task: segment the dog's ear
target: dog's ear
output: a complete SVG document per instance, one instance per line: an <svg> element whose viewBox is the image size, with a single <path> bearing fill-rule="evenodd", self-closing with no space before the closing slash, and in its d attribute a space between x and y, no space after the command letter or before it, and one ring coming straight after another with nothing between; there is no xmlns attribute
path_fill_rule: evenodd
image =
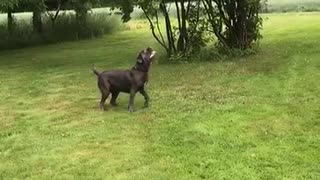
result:
<svg viewBox="0 0 320 180"><path fill-rule="evenodd" d="M140 51L137 55L137 59L143 58L142 57L143 51Z"/></svg>
<svg viewBox="0 0 320 180"><path fill-rule="evenodd" d="M148 53L152 53L153 51L154 50L150 47L146 48L146 50Z"/></svg>
<svg viewBox="0 0 320 180"><path fill-rule="evenodd" d="M137 56L137 61L138 63L142 63L144 58L143 56L144 52L145 51L141 51Z"/></svg>

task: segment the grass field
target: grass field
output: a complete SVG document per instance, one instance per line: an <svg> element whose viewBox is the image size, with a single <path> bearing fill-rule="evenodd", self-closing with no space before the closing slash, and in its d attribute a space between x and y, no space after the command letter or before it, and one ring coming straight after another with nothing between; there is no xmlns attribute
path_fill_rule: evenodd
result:
<svg viewBox="0 0 320 180"><path fill-rule="evenodd" d="M270 14L265 24L261 52L247 58L179 65L170 64L164 65L155 63L151 70L150 84L148 90L151 97L151 108L143 109L143 97L136 96L136 112L130 115L127 111L128 96L124 94L120 95L119 102L120 106L104 112L98 111L99 92L96 86L96 78L91 71L92 64L96 64L100 69L119 69L131 67L139 50L149 45L156 47L161 57L164 53L156 44L148 31L141 29L133 31L124 31L96 40L65 43L25 49L0 52L0 179L320 179L320 133L320 40L320 13L306 13L302 14Z"/></svg>
<svg viewBox="0 0 320 180"><path fill-rule="evenodd" d="M302 12L320 11L320 1L318 0L268 0L268 6L269 12L297 12L295 11Z"/></svg>
<svg viewBox="0 0 320 180"><path fill-rule="evenodd" d="M275 6L279 5L283 5L298 4L304 4L315 3L319 3L319 1L317 0L268 0L268 3L271 5L275 5Z"/></svg>

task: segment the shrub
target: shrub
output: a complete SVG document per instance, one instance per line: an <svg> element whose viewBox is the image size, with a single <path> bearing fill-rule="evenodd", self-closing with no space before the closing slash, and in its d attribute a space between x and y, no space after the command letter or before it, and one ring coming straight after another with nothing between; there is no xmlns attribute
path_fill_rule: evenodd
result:
<svg viewBox="0 0 320 180"><path fill-rule="evenodd" d="M261 0L236 0L232 1L214 0L204 0L204 4L211 27L213 34L218 40L217 47L223 51L227 51L231 49L235 49L244 50L252 48L252 45L256 43L261 37L260 31L262 28L262 19L259 13L261 9Z"/></svg>
<svg viewBox="0 0 320 180"><path fill-rule="evenodd" d="M6 49L19 48L30 46L59 42L64 41L72 41L81 39L85 39L99 37L107 33L111 33L118 28L121 22L120 17L114 16L110 16L106 14L101 13L97 14L88 14L86 18L86 23L78 23L74 14L70 13L65 13L60 15L53 25L49 18L45 17L43 19L43 33L37 33L33 32L33 28L30 20L18 20L13 33L9 34L7 30L7 25L4 23L0 25L0 36L2 37L0 40L0 50Z"/></svg>

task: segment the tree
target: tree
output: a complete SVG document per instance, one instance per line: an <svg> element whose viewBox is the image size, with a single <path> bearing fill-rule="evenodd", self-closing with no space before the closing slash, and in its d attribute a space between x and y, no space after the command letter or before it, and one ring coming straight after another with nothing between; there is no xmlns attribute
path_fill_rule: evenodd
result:
<svg viewBox="0 0 320 180"><path fill-rule="evenodd" d="M14 28L14 22L13 11L18 5L19 1L17 0L2 0L0 3L0 12L7 12L7 22L8 32L11 34L13 32Z"/></svg>
<svg viewBox="0 0 320 180"><path fill-rule="evenodd" d="M33 8L33 26L34 32L41 33L43 32L43 25L42 18L42 14L45 10L46 8L45 4L43 0L35 0L32 2Z"/></svg>
<svg viewBox="0 0 320 180"><path fill-rule="evenodd" d="M227 0L202 0L203 4L205 8L209 23L210 23L212 31L217 38L219 47L223 49L237 49L244 50L251 47L254 42L261 38L260 30L262 26L262 19L259 15L261 8L261 0L235 0L231 1Z"/></svg>
<svg viewBox="0 0 320 180"><path fill-rule="evenodd" d="M90 0L71 0L71 4L76 13L76 19L77 19L79 23L85 23L87 14L89 10L90 10L92 5Z"/></svg>
<svg viewBox="0 0 320 180"><path fill-rule="evenodd" d="M62 6L68 1L64 0L66 1L58 0L52 0L48 1L48 0L45 3L47 8L46 9L46 13L50 19L53 27L54 25L56 20L59 14L63 7ZM55 12L51 12L52 8Z"/></svg>
<svg viewBox="0 0 320 180"><path fill-rule="evenodd" d="M157 41L166 51L168 56L172 56L181 55L186 57L196 52L195 51L200 49L200 46L204 45L203 33L203 29L199 28L201 24L201 16L202 9L200 5L200 0L196 1L186 0L177 0L173 1L176 9L177 22L177 26L173 25L174 18L171 17L169 12L171 4L168 4L169 1L163 0L139 0L138 4L143 11L145 16L149 22L151 31L154 37ZM165 36L162 31L159 14L163 16L165 28Z"/></svg>
<svg viewBox="0 0 320 180"><path fill-rule="evenodd" d="M136 5L136 0L99 0L98 3L93 4L105 7L111 7L112 9L119 8L120 8L123 14L122 18L123 22L128 22L131 18L130 14L132 13L134 9L134 5Z"/></svg>
<svg viewBox="0 0 320 180"><path fill-rule="evenodd" d="M42 33L43 30L42 15L46 10L45 0L19 0L19 5L17 9L16 10L21 12L22 11L32 11L33 15L32 19L33 27L34 32L38 33Z"/></svg>
<svg viewBox="0 0 320 180"><path fill-rule="evenodd" d="M218 40L217 46L222 50L237 49L244 50L252 47L252 44L256 42L262 37L260 33L262 26L262 19L258 13L261 12L262 4L266 5L266 0L170 0L137 0L138 4L142 9L149 23L153 35L160 45L165 48L169 56L177 54L187 55L193 52L199 51L200 47L205 45L206 39L205 34L207 33L212 37L216 37ZM178 27L175 27L173 22L175 19L171 17L169 10L169 6L175 6L177 14L176 13ZM163 15L165 27L165 36L162 32L159 26L160 22L159 14Z"/></svg>

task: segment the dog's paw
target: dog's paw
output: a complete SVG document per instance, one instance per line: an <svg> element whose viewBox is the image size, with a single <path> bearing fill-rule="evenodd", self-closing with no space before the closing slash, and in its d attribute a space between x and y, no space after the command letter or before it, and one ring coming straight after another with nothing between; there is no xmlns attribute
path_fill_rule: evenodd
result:
<svg viewBox="0 0 320 180"><path fill-rule="evenodd" d="M129 112L132 113L134 112L134 109L133 108L129 108Z"/></svg>
<svg viewBox="0 0 320 180"><path fill-rule="evenodd" d="M99 107L100 111L104 112L102 111L106 111L106 108L104 106L101 106Z"/></svg>
<svg viewBox="0 0 320 180"><path fill-rule="evenodd" d="M116 103L110 103L111 106L116 107L119 105Z"/></svg>

